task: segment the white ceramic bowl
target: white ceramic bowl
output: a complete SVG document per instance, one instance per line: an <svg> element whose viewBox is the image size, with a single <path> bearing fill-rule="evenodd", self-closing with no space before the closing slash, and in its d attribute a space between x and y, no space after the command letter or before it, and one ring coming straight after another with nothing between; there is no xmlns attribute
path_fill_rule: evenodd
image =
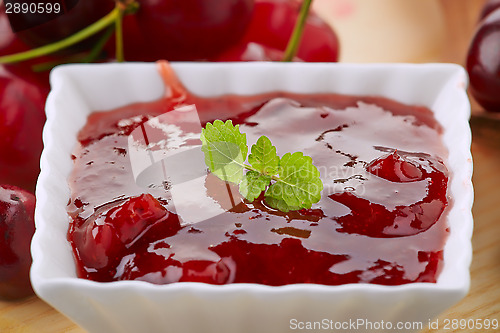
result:
<svg viewBox="0 0 500 333"><path fill-rule="evenodd" d="M70 65L56 68L51 75L52 90L47 102L47 123L43 134L45 148L41 160L41 171L36 192L36 231L32 244L33 263L31 277L34 289L39 296L85 329L95 332L285 332L297 330L305 324L318 321L326 328L344 327L348 331L363 332L372 330L380 333L381 322L395 329L398 322L414 327L405 331L416 331L427 326L428 321L461 299L469 289L469 268L472 252L471 248L473 191L471 182L472 162L470 151L471 136L468 122L470 107L465 91L467 80L465 72L460 66L448 64L371 64L243 63L237 64L177 63L173 65L181 80L192 92L202 95L216 95L228 93L253 94L276 90L306 93L331 92L360 95L380 95L408 104L420 104L431 108L444 128L443 139L449 151L447 165L451 172L451 194L454 203L447 218L451 231L444 250L444 268L436 283L416 283L399 286L357 284L334 286L299 284L275 287L253 284L238 284L218 286L196 283L176 283L168 285L157 285L136 281L100 283L77 278L71 249L66 237L69 222L66 212L69 190L66 180L72 168L71 153L76 143L76 135L91 111L111 109L138 101L151 101L159 98L164 89L155 64Z"/></svg>

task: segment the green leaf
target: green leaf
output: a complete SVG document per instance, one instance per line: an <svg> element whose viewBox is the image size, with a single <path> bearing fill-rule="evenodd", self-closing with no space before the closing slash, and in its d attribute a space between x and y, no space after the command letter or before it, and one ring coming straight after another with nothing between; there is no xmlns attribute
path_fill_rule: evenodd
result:
<svg viewBox="0 0 500 333"><path fill-rule="evenodd" d="M258 172L254 171L248 171L240 184L239 190L242 195L249 201L253 201L264 191L271 181L271 177L267 175L264 175Z"/></svg>
<svg viewBox="0 0 500 333"><path fill-rule="evenodd" d="M276 149L267 137L261 136L252 147L250 156L248 158L250 165L245 164L248 151L245 134L239 131L239 125L234 126L231 120L224 122L217 120L213 124L208 123L201 133L202 149L205 156L205 162L211 171L222 180L238 184L240 193L249 201L254 201L265 190L265 202L272 207L284 212L309 208L320 199L323 186L318 169L312 163L312 159L300 152L286 154L280 159L276 153Z"/></svg>
<svg viewBox="0 0 500 333"><path fill-rule="evenodd" d="M244 163L246 159L248 151L248 147L246 141L246 134L239 132L239 125L233 126L232 121L228 120L224 122L217 120L212 123L208 123L203 130L200 138L202 142L202 150L205 156L205 164L209 167L210 171L223 180L237 184L243 179L244 173Z"/></svg>
<svg viewBox="0 0 500 333"><path fill-rule="evenodd" d="M265 195L267 203L272 207L285 212L292 210L304 209L311 208L312 204L318 202L321 198L321 193L323 186L318 169L312 164L312 160L309 156L305 156L300 151L292 154L288 153L281 158L278 170L279 177L276 183L270 186Z"/></svg>
<svg viewBox="0 0 500 333"><path fill-rule="evenodd" d="M265 136L261 136L257 141L251 148L251 153L248 158L249 163L258 171L264 174L273 176L277 173L279 164L279 158L276 153L276 147L274 147L269 139Z"/></svg>
<svg viewBox="0 0 500 333"><path fill-rule="evenodd" d="M302 209L301 207L296 207L287 205L285 201L271 197L272 196L267 196L268 193L266 191L265 201L268 205L283 212L294 211Z"/></svg>

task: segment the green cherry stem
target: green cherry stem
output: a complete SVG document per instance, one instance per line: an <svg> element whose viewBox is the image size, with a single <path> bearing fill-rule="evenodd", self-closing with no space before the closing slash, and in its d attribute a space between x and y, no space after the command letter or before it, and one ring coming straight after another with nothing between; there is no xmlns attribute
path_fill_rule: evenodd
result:
<svg viewBox="0 0 500 333"><path fill-rule="evenodd" d="M117 41L117 61L124 61L123 50L123 39L122 18L124 14L133 14L139 9L139 3L134 0L117 0L115 8L109 13L94 23L74 34L57 42L23 52L0 57L0 64L6 64L20 62L54 53L78 43L90 37L106 28L114 24L117 31L116 35Z"/></svg>
<svg viewBox="0 0 500 333"><path fill-rule="evenodd" d="M64 59L59 61L51 61L34 65L30 68L35 72L47 71L58 65L70 63L89 63L93 62L98 59L106 43L110 38L114 31L115 26L111 25L104 34L94 46L90 52L77 54Z"/></svg>
<svg viewBox="0 0 500 333"><path fill-rule="evenodd" d="M81 61L85 63L90 63L96 60L102 52L106 44L111 37L114 31L115 27L113 26L109 26L107 30L106 30L104 34L94 46L89 54Z"/></svg>
<svg viewBox="0 0 500 333"><path fill-rule="evenodd" d="M80 42L104 29L116 21L121 12L121 9L117 7L108 14L96 22L68 37L57 42L23 52L6 56L0 57L0 63L5 64L19 62L35 58L53 53L73 45Z"/></svg>
<svg viewBox="0 0 500 333"><path fill-rule="evenodd" d="M303 32L304 28L312 2L312 0L303 0L302 6L300 12L300 13L289 41L282 60L284 62L289 62L293 60L297 53L299 47Z"/></svg>
<svg viewBox="0 0 500 333"><path fill-rule="evenodd" d="M118 16L115 20L115 30L116 30L115 34L116 46L115 57L118 63L119 62L124 62L125 58L124 57L124 53L123 32L123 18L124 10L120 10ZM117 6L120 6L119 2L117 2Z"/></svg>

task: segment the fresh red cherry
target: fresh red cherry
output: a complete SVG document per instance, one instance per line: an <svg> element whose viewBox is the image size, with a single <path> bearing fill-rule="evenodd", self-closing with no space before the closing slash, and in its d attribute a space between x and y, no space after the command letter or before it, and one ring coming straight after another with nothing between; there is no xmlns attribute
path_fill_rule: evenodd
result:
<svg viewBox="0 0 500 333"><path fill-rule="evenodd" d="M276 60L282 59L299 14L301 5L300 1L278 0L257 0L251 22L242 39L234 46L213 60L218 61ZM311 62L334 62L338 60L339 44L337 35L329 25L320 18L314 12L310 11L306 22L297 56L301 60Z"/></svg>
<svg viewBox="0 0 500 333"><path fill-rule="evenodd" d="M44 105L48 91L19 77L7 72L0 67L0 183L6 183L19 186L30 191L34 190L39 171L39 161L42 149L42 130L45 120Z"/></svg>
<svg viewBox="0 0 500 333"><path fill-rule="evenodd" d="M29 272L32 260L30 252L30 248L31 240L35 230L34 219L35 198L34 195L20 188L9 185L0 185L0 235L3 235L0 239L0 299L12 300L23 298L33 294L29 278Z"/></svg>
<svg viewBox="0 0 500 333"><path fill-rule="evenodd" d="M140 6L135 15L130 15L124 18L124 47L126 60L135 61L154 61L162 59L173 60L191 60L204 59L216 55L237 41L243 34L250 20L255 0L165 0L161 1L153 0L142 0L138 2ZM114 54L114 44L108 48L109 53Z"/></svg>
<svg viewBox="0 0 500 333"><path fill-rule="evenodd" d="M500 112L500 7L489 14L480 24L474 35L468 51L466 67L470 78L470 91L479 104L489 111L493 111Z"/></svg>
<svg viewBox="0 0 500 333"><path fill-rule="evenodd" d="M500 0L490 0L486 2L482 9L480 16L480 20L484 19L484 18L496 9L500 7Z"/></svg>
<svg viewBox="0 0 500 333"><path fill-rule="evenodd" d="M11 24L19 37L27 44L33 47L37 47L49 44L65 38L79 31L93 23L107 14L114 8L115 4L113 0L60 0L56 1L44 1L44 5L51 3L53 8L50 14L33 13L29 11L17 13L13 12L8 14ZM79 44L80 47L90 47L95 43L97 39L92 39L87 43ZM57 14L55 8L59 8L60 14ZM54 6L59 5L59 7Z"/></svg>

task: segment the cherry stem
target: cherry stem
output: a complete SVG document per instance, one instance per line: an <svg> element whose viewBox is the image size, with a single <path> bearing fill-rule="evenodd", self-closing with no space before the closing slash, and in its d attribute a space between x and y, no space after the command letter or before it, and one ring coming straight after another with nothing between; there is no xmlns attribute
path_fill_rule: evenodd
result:
<svg viewBox="0 0 500 333"><path fill-rule="evenodd" d="M0 64L6 64L19 62L47 55L61 50L76 44L90 37L106 28L114 23L117 31L117 57L118 61L123 61L123 41L122 18L124 14L132 14L136 12L139 6L136 0L128 0L126 1L117 1L116 7L108 14L89 26L68 37L57 42L23 52L0 57Z"/></svg>
<svg viewBox="0 0 500 333"><path fill-rule="evenodd" d="M312 0L303 0L298 19L297 20L293 31L284 54L282 61L287 62L293 61L293 59L297 54L300 43L303 33L304 28L308 15L312 2Z"/></svg>
<svg viewBox="0 0 500 333"><path fill-rule="evenodd" d="M68 37L57 42L23 52L6 56L0 57L0 63L5 64L19 62L35 58L53 53L78 43L97 33L110 25L116 20L121 11L119 8L115 8L108 14L96 22Z"/></svg>
<svg viewBox="0 0 500 333"><path fill-rule="evenodd" d="M50 70L54 67L58 65L70 63L89 63L93 62L98 59L106 43L110 38L114 31L114 26L110 26L99 40L97 44L90 51L90 52L78 54L64 59L61 61L53 61L37 64L31 67L34 72L40 72Z"/></svg>
<svg viewBox="0 0 500 333"><path fill-rule="evenodd" d="M124 53L123 32L123 14L124 12L123 7L119 12L119 14L115 21L115 28L116 32L115 34L116 46L115 57L118 63L119 62L124 62L125 58L124 57ZM117 7L122 7L118 1L117 3Z"/></svg>
<svg viewBox="0 0 500 333"><path fill-rule="evenodd" d="M106 31L102 37L92 49L88 56L81 62L88 63L92 62L98 58L105 46L108 41L111 37L113 33L115 28L114 26L110 26Z"/></svg>

